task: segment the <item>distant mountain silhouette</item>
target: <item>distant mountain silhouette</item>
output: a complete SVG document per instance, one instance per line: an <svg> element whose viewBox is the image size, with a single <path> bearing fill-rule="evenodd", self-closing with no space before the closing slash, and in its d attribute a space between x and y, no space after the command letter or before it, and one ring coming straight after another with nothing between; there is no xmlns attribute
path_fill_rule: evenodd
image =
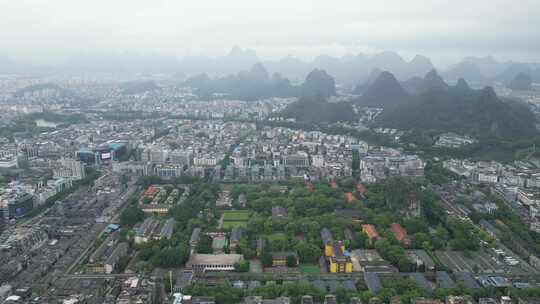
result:
<svg viewBox="0 0 540 304"><path fill-rule="evenodd" d="M530 90L532 85L532 79L530 75L525 73L521 72L514 77L514 79L512 79L508 85L508 89L509 88L513 90Z"/></svg>
<svg viewBox="0 0 540 304"><path fill-rule="evenodd" d="M325 70L315 69L307 75L305 80L301 87L301 96L321 96L325 98L336 95L334 78L331 77Z"/></svg>
<svg viewBox="0 0 540 304"><path fill-rule="evenodd" d="M381 53L373 55L358 54L356 55L346 55L342 57L336 57L325 55L318 56L312 62L305 62L289 56L285 59L274 61L265 61L264 64L271 72L280 72L289 77L296 79L301 79L310 71L314 69L323 69L335 78L337 82L347 86L352 87L360 83L365 84L368 78L373 69L392 71L398 79L407 79L411 77L423 75L433 68L431 61L426 57L418 55L408 62L394 52L386 51Z"/></svg>
<svg viewBox="0 0 540 304"><path fill-rule="evenodd" d="M405 75L402 76L406 77L410 77L416 75L422 75L434 68L434 67L430 59L424 56L418 55L416 55L409 63Z"/></svg>
<svg viewBox="0 0 540 304"><path fill-rule="evenodd" d="M249 71L245 76L246 77L253 81L266 82L269 80L269 74L265 67L260 63L257 63L253 65Z"/></svg>
<svg viewBox="0 0 540 304"><path fill-rule="evenodd" d="M414 77L402 83L402 84L406 91L410 94L417 95L432 89L447 89L448 85L442 78L442 77L438 75L437 71L433 69L426 74L423 78L418 77Z"/></svg>
<svg viewBox="0 0 540 304"><path fill-rule="evenodd" d="M235 75L230 75L223 77L211 78L206 74L197 75L187 79L184 84L195 89L196 93L204 98L211 98L215 95L225 95L230 98L234 98L242 100L255 100L263 98L276 97L291 97L298 96L300 90L296 87L292 86L289 80L276 73L270 77L268 72L264 66L260 63L256 63L247 71L241 72Z"/></svg>
<svg viewBox="0 0 540 304"><path fill-rule="evenodd" d="M468 84L464 78L459 78L454 88L456 91L464 93L468 93L471 92L472 89L471 88Z"/></svg>
<svg viewBox="0 0 540 304"><path fill-rule="evenodd" d="M512 139L529 138L538 134L535 125L536 119L527 106L516 102L504 101L498 98L491 87L487 87L479 91L465 89L466 82L460 81L459 85L448 89L434 88L411 98L406 102L385 110L377 119L375 125L407 130L446 132L455 132L459 134L466 134L482 140L499 139Z"/></svg>
<svg viewBox="0 0 540 304"><path fill-rule="evenodd" d="M535 69L531 72L531 76L534 83L540 83L540 67L539 67Z"/></svg>
<svg viewBox="0 0 540 304"><path fill-rule="evenodd" d="M230 74L236 73L250 69L256 63L260 62L260 60L257 56L255 51L248 49L243 49L235 45L228 54L216 58L212 58L203 56L188 56L181 59L178 65L177 69L189 75L205 73L222 76Z"/></svg>
<svg viewBox="0 0 540 304"><path fill-rule="evenodd" d="M380 107L387 108L385 107L393 106L398 104L408 97L407 92L402 88L400 84L394 76L395 75L385 71L380 73L374 82L373 82L356 102L357 103L363 106Z"/></svg>
<svg viewBox="0 0 540 304"><path fill-rule="evenodd" d="M495 80L504 84L509 84L517 75L522 73L524 74L531 75L533 71L529 65L525 63L512 63L502 72L495 77Z"/></svg>
<svg viewBox="0 0 540 304"><path fill-rule="evenodd" d="M471 82L482 83L486 81L486 77L482 73L479 67L475 63L462 61L452 67L444 73L446 79L452 80L456 80L461 78Z"/></svg>
<svg viewBox="0 0 540 304"><path fill-rule="evenodd" d="M492 78L501 73L508 65L508 63L501 63L497 61L491 56L484 57L466 57L460 62L455 65L464 64L462 63L469 64L475 66L484 77L488 78Z"/></svg>
<svg viewBox="0 0 540 304"><path fill-rule="evenodd" d="M205 98L209 98L215 95L225 95L231 98L235 98L243 100L254 100L263 98L276 97L319 96L326 98L335 95L335 84L334 79L323 70L315 69L307 75L303 84L299 87L293 86L289 80L276 72L269 78L267 69L260 63L256 63L247 71L241 72L235 75L230 75L223 77L210 78L207 74L196 75L187 79L184 84L195 89L196 93Z"/></svg>
<svg viewBox="0 0 540 304"><path fill-rule="evenodd" d="M254 64L261 62L270 75L278 73L289 79L295 84L300 84L313 69L322 69L334 78L337 83L357 94L362 93L373 78L372 70L390 70L398 80L403 82L403 86L409 91L411 87L417 87L420 78L434 68L430 59L418 54L409 62L395 52L387 51L376 54L348 54L340 57L325 55L317 56L313 61L304 61L290 56L277 60L261 61L255 51L236 46L223 56L213 57L198 55L190 55L179 59L172 55L165 55L157 53L129 51L82 52L71 57L62 66L47 66L22 63L0 55L0 72L6 74L29 74L40 75L53 72L68 73L108 73L133 75L163 73L188 77L205 73L214 77L223 77L243 71L249 71ZM467 57L441 73L451 82L463 78L476 86L480 84L501 84L506 85L520 73L529 74L534 82L540 83L540 65L535 63L499 62L491 57Z"/></svg>
<svg viewBox="0 0 540 304"><path fill-rule="evenodd" d="M446 78L452 81L461 78L465 79L476 84L480 84L489 85L493 83L503 84L508 86L510 83L518 74L523 73L531 76L533 82L540 83L540 66L534 63L512 62L513 61L503 62L499 62L491 57L467 57L455 65L451 66L444 74Z"/></svg>
<svg viewBox="0 0 540 304"><path fill-rule="evenodd" d="M360 95L364 93L369 87L371 84L375 82L375 81L381 73L382 72L380 69L376 68L371 71L371 72L366 81L358 84L356 86L352 92L353 94Z"/></svg>
<svg viewBox="0 0 540 304"><path fill-rule="evenodd" d="M433 70L426 74L424 78L426 87L428 89L447 89L448 85L443 79L437 72L434 68Z"/></svg>
<svg viewBox="0 0 540 304"><path fill-rule="evenodd" d="M297 101L290 104L287 107L281 114L285 117L290 118L294 118L298 121L308 123L324 123L347 122L351 122L355 120L355 113L351 103L345 102L329 103L326 99L321 96L311 96L309 97L302 97Z"/></svg>

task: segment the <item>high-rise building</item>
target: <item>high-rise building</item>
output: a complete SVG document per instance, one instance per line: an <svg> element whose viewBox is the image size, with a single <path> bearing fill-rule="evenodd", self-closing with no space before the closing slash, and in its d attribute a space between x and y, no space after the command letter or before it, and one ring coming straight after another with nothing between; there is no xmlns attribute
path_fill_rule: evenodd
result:
<svg viewBox="0 0 540 304"><path fill-rule="evenodd" d="M72 159L61 159L53 170L53 178L68 178L74 180L80 180L86 178L85 170L85 166L82 162Z"/></svg>
<svg viewBox="0 0 540 304"><path fill-rule="evenodd" d="M192 153L188 151L186 151L174 150L169 153L169 161L174 164L185 165L190 166L192 162Z"/></svg>
<svg viewBox="0 0 540 304"><path fill-rule="evenodd" d="M25 190L19 187L11 187L6 189L0 193L0 212L5 222L12 218L16 218L24 216L29 213L33 209L34 205L34 197L29 193Z"/></svg>
<svg viewBox="0 0 540 304"><path fill-rule="evenodd" d="M299 151L299 153L291 155L286 155L283 159L284 165L287 167L308 167L309 165L309 159L307 154L305 153L300 153Z"/></svg>

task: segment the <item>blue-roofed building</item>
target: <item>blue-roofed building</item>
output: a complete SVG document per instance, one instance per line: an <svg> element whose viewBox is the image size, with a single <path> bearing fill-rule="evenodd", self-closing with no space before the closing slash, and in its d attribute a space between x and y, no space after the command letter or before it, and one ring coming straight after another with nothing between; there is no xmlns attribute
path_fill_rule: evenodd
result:
<svg viewBox="0 0 540 304"><path fill-rule="evenodd" d="M443 288L454 288L456 287L456 283L454 281L449 275L446 271L437 271L436 274L436 280L438 287Z"/></svg>
<svg viewBox="0 0 540 304"><path fill-rule="evenodd" d="M92 164L96 163L96 154L91 150L87 148L81 148L80 150L76 152L76 156L78 160L87 164Z"/></svg>
<svg viewBox="0 0 540 304"><path fill-rule="evenodd" d="M346 280L342 282L342 288L343 288L350 291L356 292L357 290L355 282L351 280Z"/></svg>
<svg viewBox="0 0 540 304"><path fill-rule="evenodd" d="M329 280L327 281L326 282L327 290L331 293L335 293L340 284L335 280Z"/></svg>
<svg viewBox="0 0 540 304"><path fill-rule="evenodd" d="M376 293L381 290L383 286L382 285L381 281L377 273L369 272L364 272L364 280L366 284L366 285L370 291Z"/></svg>
<svg viewBox="0 0 540 304"><path fill-rule="evenodd" d="M431 283L428 281L423 273L413 272L415 273L409 273L408 276L413 279L420 288L427 292L431 292L433 291L433 287Z"/></svg>
<svg viewBox="0 0 540 304"><path fill-rule="evenodd" d="M174 229L176 223L174 219L172 218L170 218L164 223L159 234L160 238L164 238L169 239L172 237Z"/></svg>
<svg viewBox="0 0 540 304"><path fill-rule="evenodd" d="M468 272L456 272L455 275L457 281L463 283L463 285L467 288L473 289L477 289L481 287L480 286L472 274Z"/></svg>

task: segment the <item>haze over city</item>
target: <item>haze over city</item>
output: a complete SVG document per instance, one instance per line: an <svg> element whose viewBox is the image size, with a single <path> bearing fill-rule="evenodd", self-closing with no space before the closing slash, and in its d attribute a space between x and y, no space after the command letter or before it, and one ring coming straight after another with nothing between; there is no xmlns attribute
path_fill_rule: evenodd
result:
<svg viewBox="0 0 540 304"><path fill-rule="evenodd" d="M254 49L262 59L277 59L291 55L308 61L319 55L342 56L346 54L371 53L387 50L395 51L410 59L418 53L430 57L436 65L447 66L466 56L494 56L497 60L538 61L540 52L539 27L540 3L534 0L512 1L507 0L453 1L327 1L276 1L268 2L236 0L230 1L113 1L78 1L60 0L52 2L35 0L4 1L1 6L3 14L0 23L1 54L23 61L45 64L65 63L69 57L83 53L102 54L133 52L154 53L172 56L198 55L219 56L225 54L234 45Z"/></svg>
<svg viewBox="0 0 540 304"><path fill-rule="evenodd" d="M0 278L0 304L540 304L540 0L498 0L268 1L16 0L0 2Z"/></svg>

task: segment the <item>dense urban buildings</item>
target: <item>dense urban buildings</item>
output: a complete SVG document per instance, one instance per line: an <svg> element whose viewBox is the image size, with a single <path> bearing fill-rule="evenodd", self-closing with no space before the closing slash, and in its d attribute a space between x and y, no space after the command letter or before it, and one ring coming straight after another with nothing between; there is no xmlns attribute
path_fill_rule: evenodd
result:
<svg viewBox="0 0 540 304"><path fill-rule="evenodd" d="M327 87L330 82L326 72L315 69L299 88L281 81L281 86L300 90L294 94L267 94L250 98L233 97L229 87L217 87L228 92L208 92L187 79L153 75L154 81L122 76L107 77L47 76L36 77L2 76L0 83L0 299L3 303L231 303L536 303L540 265L540 165L535 148L519 142L510 159L474 156L486 144L485 134L433 129L387 127L376 125L389 111L380 104L363 104L355 92ZM263 76L264 67L255 65L246 75L262 73L262 88L282 78ZM323 100L300 94L310 90L335 95ZM204 78L210 88L224 80ZM524 93L531 107L538 95ZM432 71L422 81L437 79ZM227 79L244 79L244 73ZM332 112L343 107L346 113Z"/></svg>

